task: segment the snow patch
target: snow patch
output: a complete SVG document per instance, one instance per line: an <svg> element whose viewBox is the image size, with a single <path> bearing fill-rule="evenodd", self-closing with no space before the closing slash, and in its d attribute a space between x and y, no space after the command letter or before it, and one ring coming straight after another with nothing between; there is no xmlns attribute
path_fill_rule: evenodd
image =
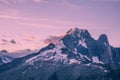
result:
<svg viewBox="0 0 120 80"><path fill-rule="evenodd" d="M26 61L25 63L33 64L33 60L37 58L37 56L35 56L27 60Z"/></svg>
<svg viewBox="0 0 120 80"><path fill-rule="evenodd" d="M92 64L90 63L86 64L84 65L86 66L90 66Z"/></svg>
<svg viewBox="0 0 120 80"><path fill-rule="evenodd" d="M69 62L69 64L77 63L80 64L80 61L79 61L75 59L70 59Z"/></svg>
<svg viewBox="0 0 120 80"><path fill-rule="evenodd" d="M95 56L93 57L92 58L93 63L96 63L105 64L101 61L99 61L98 57Z"/></svg>
<svg viewBox="0 0 120 80"><path fill-rule="evenodd" d="M80 57L82 57L84 56L80 53L79 52Z"/></svg>
<svg viewBox="0 0 120 80"><path fill-rule="evenodd" d="M104 42L104 45L107 46L107 44L108 43Z"/></svg>
<svg viewBox="0 0 120 80"><path fill-rule="evenodd" d="M55 52L55 49L50 49L52 50L47 50L41 53L41 56L45 56Z"/></svg>
<svg viewBox="0 0 120 80"><path fill-rule="evenodd" d="M87 46L84 39L83 40L79 40L79 45L81 45L86 48L87 48Z"/></svg>
<svg viewBox="0 0 120 80"><path fill-rule="evenodd" d="M82 43L81 39L80 41L79 39L79 45L83 44Z"/></svg>
<svg viewBox="0 0 120 80"><path fill-rule="evenodd" d="M56 60L65 59L67 58L67 55L65 54L56 54L57 55L53 58Z"/></svg>
<svg viewBox="0 0 120 80"><path fill-rule="evenodd" d="M99 57L94 57L96 56L92 57L93 64L94 63L99 63L100 62L98 58Z"/></svg>
<svg viewBox="0 0 120 80"><path fill-rule="evenodd" d="M81 37L80 33L79 35L78 33L78 37Z"/></svg>
<svg viewBox="0 0 120 80"><path fill-rule="evenodd" d="M104 72L108 72L108 70L104 70Z"/></svg>
<svg viewBox="0 0 120 80"><path fill-rule="evenodd" d="M82 46L86 48L87 48L87 46L85 42L81 44L83 45Z"/></svg>
<svg viewBox="0 0 120 80"><path fill-rule="evenodd" d="M76 55L77 53L77 49L75 47L74 52Z"/></svg>

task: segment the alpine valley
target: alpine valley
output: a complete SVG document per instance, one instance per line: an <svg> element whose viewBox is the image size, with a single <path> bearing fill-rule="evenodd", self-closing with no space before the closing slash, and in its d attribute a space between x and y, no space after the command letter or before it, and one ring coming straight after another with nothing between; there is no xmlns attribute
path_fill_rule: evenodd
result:
<svg viewBox="0 0 120 80"><path fill-rule="evenodd" d="M29 54L26 56L18 58L13 58L9 57L10 59L14 59L13 60L8 62L9 63L3 63L7 61L4 60L4 61L0 63L0 80L120 80L120 48L111 46L109 43L107 36L105 34L101 34L97 40L94 39L86 29L72 28L66 33L64 37L59 40L56 44L51 43L47 46L41 49L36 53Z"/></svg>

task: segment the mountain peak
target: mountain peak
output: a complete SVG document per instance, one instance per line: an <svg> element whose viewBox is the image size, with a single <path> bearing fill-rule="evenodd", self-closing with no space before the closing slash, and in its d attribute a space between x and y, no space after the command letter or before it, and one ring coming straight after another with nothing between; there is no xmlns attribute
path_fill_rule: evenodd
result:
<svg viewBox="0 0 120 80"><path fill-rule="evenodd" d="M107 42L105 43L109 44L108 38L106 34L102 34L100 35L98 40L102 42Z"/></svg>
<svg viewBox="0 0 120 80"><path fill-rule="evenodd" d="M67 35L70 35L80 37L80 36L84 38L91 38L91 36L89 32L85 29L80 29L76 27L75 28L71 28L67 33Z"/></svg>
<svg viewBox="0 0 120 80"><path fill-rule="evenodd" d="M81 30L79 28L75 27L76 28L71 28L67 33L67 34L71 34L75 32Z"/></svg>
<svg viewBox="0 0 120 80"><path fill-rule="evenodd" d="M66 33L69 34L73 34L77 32L77 33L84 32L86 30L84 29L80 29L76 27L72 28Z"/></svg>

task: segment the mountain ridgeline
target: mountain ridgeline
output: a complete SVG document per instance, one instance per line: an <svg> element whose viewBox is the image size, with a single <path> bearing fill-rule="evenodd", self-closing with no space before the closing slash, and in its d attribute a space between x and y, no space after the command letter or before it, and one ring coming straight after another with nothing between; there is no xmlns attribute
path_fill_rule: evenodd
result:
<svg viewBox="0 0 120 80"><path fill-rule="evenodd" d="M14 59L12 62L5 64L1 65L0 68L0 80L119 80L120 78L120 48L116 48L111 46L109 43L107 36L105 34L101 34L98 39L99 40L95 40L86 29L83 29L75 28L69 30L62 39L61 39L55 44L51 43L47 46L41 49L36 53L30 54L26 56L19 58Z"/></svg>
<svg viewBox="0 0 120 80"><path fill-rule="evenodd" d="M5 50L1 50L3 51L0 51L0 65L4 65L2 64L8 63L15 59L16 58L11 55L10 54L10 53Z"/></svg>

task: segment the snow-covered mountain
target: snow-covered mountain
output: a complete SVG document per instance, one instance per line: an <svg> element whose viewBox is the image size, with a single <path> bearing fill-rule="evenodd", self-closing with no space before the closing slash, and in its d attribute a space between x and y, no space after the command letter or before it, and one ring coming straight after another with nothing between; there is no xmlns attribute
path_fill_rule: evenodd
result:
<svg viewBox="0 0 120 80"><path fill-rule="evenodd" d="M0 50L0 65L11 62L14 58L14 57L10 55L11 54L6 51L6 50L2 50L1 52Z"/></svg>
<svg viewBox="0 0 120 80"><path fill-rule="evenodd" d="M104 34L100 35L98 39L99 40L95 40L86 29L81 29L75 28L69 30L62 39L61 39L55 44L51 43L47 46L41 49L36 53L31 54L24 57L19 58L15 59L10 63L0 66L0 79L3 80L10 80L8 79L15 80L107 80L112 79L114 80L115 78L112 74L113 69L117 69L117 71L120 67L120 48L115 48L111 46L110 45L107 36ZM119 71L115 72L116 80L119 80ZM10 76L9 74L14 74L14 76ZM7 75L7 77L3 77L3 75Z"/></svg>
<svg viewBox="0 0 120 80"><path fill-rule="evenodd" d="M33 50L27 49L23 50L16 51L11 53L5 50L1 50L0 53L0 65L1 65L12 62L14 59L26 56L27 55L37 52L37 50L31 51Z"/></svg>
<svg viewBox="0 0 120 80"><path fill-rule="evenodd" d="M90 63L88 62L94 63L105 64L109 64L114 65L113 61L112 54L111 46L110 46L106 35L104 34L100 35L99 39L97 40L93 39L88 31L83 29L73 28L75 29L70 29L66 34L60 41L59 39L59 42L55 44L52 43L48 45L48 46L44 48L39 51L39 55L33 57L27 60L26 63L33 64L34 64L35 61L44 60L49 61L47 60L52 60L56 62L56 61L70 64L75 63L79 63L77 64L84 63Z"/></svg>

